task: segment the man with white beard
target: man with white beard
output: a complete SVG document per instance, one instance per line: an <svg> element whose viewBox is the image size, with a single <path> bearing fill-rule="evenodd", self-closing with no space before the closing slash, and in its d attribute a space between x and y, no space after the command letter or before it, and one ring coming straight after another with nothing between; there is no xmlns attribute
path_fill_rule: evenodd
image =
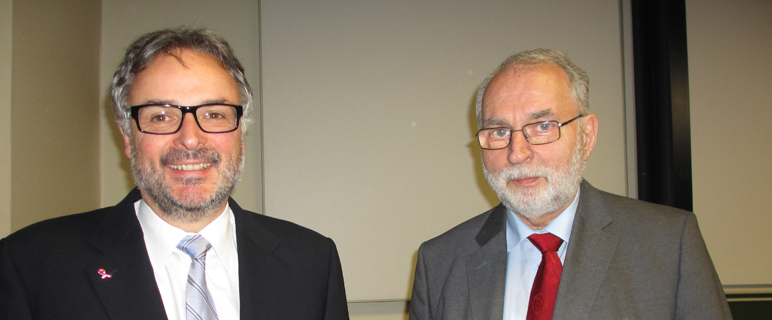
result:
<svg viewBox="0 0 772 320"><path fill-rule="evenodd" d="M723 290L706 248L693 213L613 195L596 189L582 178L583 168L595 145L598 131L598 118L589 112L589 80L586 73L560 52L538 48L511 56L479 86L476 108L479 130L476 135L481 146L484 174L503 203L422 244L418 254L410 311L410 320L468 319L540 320L555 319L732 319Z"/></svg>

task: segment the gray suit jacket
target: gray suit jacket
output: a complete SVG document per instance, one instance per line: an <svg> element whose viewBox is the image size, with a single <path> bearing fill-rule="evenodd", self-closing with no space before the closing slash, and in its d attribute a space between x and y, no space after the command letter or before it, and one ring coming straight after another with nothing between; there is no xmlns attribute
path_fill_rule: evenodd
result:
<svg viewBox="0 0 772 320"><path fill-rule="evenodd" d="M732 319L721 285L706 248L693 213L613 195L596 189L585 181L581 185L581 193L565 260L553 319L654 319ZM419 249L410 311L410 320L439 319L502 319L507 255L505 231L506 209L501 205L469 220L441 235L422 244Z"/></svg>

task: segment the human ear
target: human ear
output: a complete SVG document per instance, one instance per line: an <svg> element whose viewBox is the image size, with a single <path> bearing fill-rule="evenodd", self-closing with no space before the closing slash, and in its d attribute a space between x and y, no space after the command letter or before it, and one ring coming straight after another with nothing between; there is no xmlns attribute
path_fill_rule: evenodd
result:
<svg viewBox="0 0 772 320"><path fill-rule="evenodd" d="M584 140L584 154L583 159L587 160L593 150L597 140L598 128L598 121L596 115L590 114L583 117L584 118L582 124L583 126L581 135L582 133Z"/></svg>
<svg viewBox="0 0 772 320"><path fill-rule="evenodd" d="M124 153L130 160L131 158L131 137L130 137L124 132L123 128L119 126L119 130L123 138L124 144Z"/></svg>

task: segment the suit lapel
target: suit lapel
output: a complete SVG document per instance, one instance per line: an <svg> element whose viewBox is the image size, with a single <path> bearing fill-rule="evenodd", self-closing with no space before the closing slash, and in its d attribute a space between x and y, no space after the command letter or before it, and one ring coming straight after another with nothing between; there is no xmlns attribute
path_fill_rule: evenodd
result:
<svg viewBox="0 0 772 320"><path fill-rule="evenodd" d="M506 215L506 209L500 205L493 209L490 215L474 239L480 247L479 250L468 256L466 262L472 319L503 319L503 310L506 269L506 238L504 230Z"/></svg>
<svg viewBox="0 0 772 320"><path fill-rule="evenodd" d="M272 288L267 284L273 283L272 278L278 270L282 270L281 262L276 259L273 252L281 241L273 232L257 222L251 213L243 210L231 198L229 205L234 213L236 229L238 250L239 276L240 314L241 319L253 319L262 318L267 311L275 308L275 306L269 305Z"/></svg>
<svg viewBox="0 0 772 320"><path fill-rule="evenodd" d="M605 208L596 189L595 189L585 181L581 185L581 193L576 215L573 225L556 303L553 319L588 319L595 298L604 279L619 241L619 236L613 232L613 218Z"/></svg>
<svg viewBox="0 0 772 320"><path fill-rule="evenodd" d="M106 310L112 319L165 319L166 315L162 300L156 284L153 272L146 249L142 231L134 211L134 202L140 199L139 191L135 188L125 199L107 213L88 242L103 254L93 260L84 271L85 275L89 277Z"/></svg>

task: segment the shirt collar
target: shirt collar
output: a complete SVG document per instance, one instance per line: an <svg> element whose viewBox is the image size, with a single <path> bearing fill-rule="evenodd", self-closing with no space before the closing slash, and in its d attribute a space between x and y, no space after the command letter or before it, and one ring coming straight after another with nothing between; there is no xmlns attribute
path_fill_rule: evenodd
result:
<svg viewBox="0 0 772 320"><path fill-rule="evenodd" d="M227 204L223 213L216 219L199 232L203 237L209 241L212 246L212 250L214 251L225 267L226 271L230 271L230 266L231 256L235 254L234 249L236 248L235 235L235 220L233 216L233 212Z"/></svg>
<svg viewBox="0 0 772 320"><path fill-rule="evenodd" d="M187 235L193 233L188 233L167 223L154 213L144 201L140 200L135 203L135 211L143 232L149 257L153 265L164 265L175 251L178 243ZM230 261L236 247L234 233L235 227L233 213L228 204L222 214L198 233L209 241L212 246L210 250L214 252L219 260L225 262ZM230 263L223 263L228 270Z"/></svg>
<svg viewBox="0 0 772 320"><path fill-rule="evenodd" d="M551 233L562 239L566 245L568 244L577 208L580 195L580 190L578 190L571 204L553 220L543 230L534 230L529 227L519 218L512 211L508 209L506 218L507 222L506 227L507 247L507 251L509 251L523 241L527 240L527 237L535 233Z"/></svg>

